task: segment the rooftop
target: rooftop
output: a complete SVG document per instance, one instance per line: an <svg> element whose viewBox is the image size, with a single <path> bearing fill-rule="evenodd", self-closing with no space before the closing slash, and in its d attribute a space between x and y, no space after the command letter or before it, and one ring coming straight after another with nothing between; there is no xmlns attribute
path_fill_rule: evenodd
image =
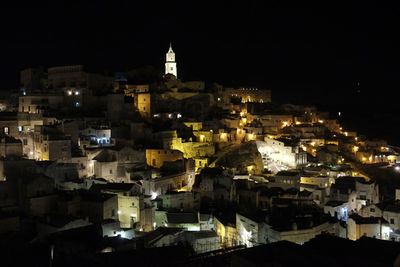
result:
<svg viewBox="0 0 400 267"><path fill-rule="evenodd" d="M380 217L360 217L362 216L355 214L353 214L348 217L352 219L357 223L355 224L373 224L388 223L384 218Z"/></svg>
<svg viewBox="0 0 400 267"><path fill-rule="evenodd" d="M132 183L114 183L100 184L96 184L94 183L91 187L90 189L94 191L99 191L103 190L119 192L124 192L131 191L134 186L135 188L136 184Z"/></svg>
<svg viewBox="0 0 400 267"><path fill-rule="evenodd" d="M82 199L83 201L96 202L104 202L114 197L116 197L116 195L112 194L101 193L101 194L88 193L84 193L83 195L82 193Z"/></svg>
<svg viewBox="0 0 400 267"><path fill-rule="evenodd" d="M180 224L195 223L199 223L198 213L167 213L167 219L168 223L175 224Z"/></svg>

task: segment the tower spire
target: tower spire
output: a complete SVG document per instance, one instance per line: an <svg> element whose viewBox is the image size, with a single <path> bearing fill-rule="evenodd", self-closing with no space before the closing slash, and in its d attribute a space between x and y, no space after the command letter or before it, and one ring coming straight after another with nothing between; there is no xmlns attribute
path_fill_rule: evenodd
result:
<svg viewBox="0 0 400 267"><path fill-rule="evenodd" d="M175 59L175 54L172 49L172 42L170 42L169 50L168 51L166 55L165 72L165 74L173 74L176 78L177 76L177 71Z"/></svg>

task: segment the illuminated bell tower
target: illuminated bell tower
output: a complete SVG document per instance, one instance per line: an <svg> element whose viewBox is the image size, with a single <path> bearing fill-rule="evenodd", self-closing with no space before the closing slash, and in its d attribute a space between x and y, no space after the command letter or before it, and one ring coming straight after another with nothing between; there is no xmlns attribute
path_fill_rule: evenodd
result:
<svg viewBox="0 0 400 267"><path fill-rule="evenodd" d="M175 53L173 52L171 43L170 42L170 46L168 51L166 55L165 72L165 74L173 74L177 79L177 69L175 59Z"/></svg>

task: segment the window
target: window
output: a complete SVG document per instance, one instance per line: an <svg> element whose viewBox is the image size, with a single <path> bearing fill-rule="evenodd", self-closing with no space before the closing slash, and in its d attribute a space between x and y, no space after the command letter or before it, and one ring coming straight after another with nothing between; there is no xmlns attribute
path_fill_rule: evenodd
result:
<svg viewBox="0 0 400 267"><path fill-rule="evenodd" d="M111 216L114 217L115 215L115 210L113 208L111 211ZM115 232L114 231L114 233L115 233Z"/></svg>
<svg viewBox="0 0 400 267"><path fill-rule="evenodd" d="M374 208L370 208L370 212L375 212L375 209Z"/></svg>
<svg viewBox="0 0 400 267"><path fill-rule="evenodd" d="M391 218L390 220L390 224L395 224L394 218Z"/></svg>
<svg viewBox="0 0 400 267"><path fill-rule="evenodd" d="M27 139L23 139L23 145L25 145L26 147L27 143Z"/></svg>
<svg viewBox="0 0 400 267"><path fill-rule="evenodd" d="M111 170L110 168L109 173L112 174L112 169Z"/></svg>
<svg viewBox="0 0 400 267"><path fill-rule="evenodd" d="M152 159L152 165L155 166L156 166L156 159Z"/></svg>
<svg viewBox="0 0 400 267"><path fill-rule="evenodd" d="M9 127L4 127L4 132L5 134L9 134Z"/></svg>

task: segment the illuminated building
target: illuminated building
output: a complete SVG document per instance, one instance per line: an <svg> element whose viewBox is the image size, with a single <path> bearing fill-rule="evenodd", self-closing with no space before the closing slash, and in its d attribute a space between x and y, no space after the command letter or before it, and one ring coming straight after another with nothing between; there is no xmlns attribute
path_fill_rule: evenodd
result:
<svg viewBox="0 0 400 267"><path fill-rule="evenodd" d="M142 117L148 120L151 119L151 94L149 93L137 93L139 94L135 94L134 101L135 108L137 109Z"/></svg>
<svg viewBox="0 0 400 267"><path fill-rule="evenodd" d="M130 183L109 183L107 184L97 184L92 186L91 189L95 191L97 190L103 193L105 193L117 195L118 201L118 219L122 228L130 228L134 226L134 224L140 222L141 216L141 205L142 199L140 196L140 189L138 185Z"/></svg>
<svg viewBox="0 0 400 267"><path fill-rule="evenodd" d="M351 240L357 240L364 236L376 238L384 240L389 240L390 228L388 223L384 218L371 217L365 218L355 214L349 216L347 223L347 238Z"/></svg>
<svg viewBox="0 0 400 267"><path fill-rule="evenodd" d="M252 102L264 103L268 103L271 102L271 90L260 90L257 88L240 88L238 89L230 88L226 90L227 97L232 97L232 96L240 98L243 103Z"/></svg>
<svg viewBox="0 0 400 267"><path fill-rule="evenodd" d="M172 49L172 45L171 43L168 51L166 55L165 72L165 74L171 74L175 76L177 79L177 68L175 60L175 54Z"/></svg>
<svg viewBox="0 0 400 267"><path fill-rule="evenodd" d="M177 150L154 149L153 149L146 149L146 162L148 166L153 166L151 167L159 168L163 165L165 161L174 161L183 159L183 153Z"/></svg>

